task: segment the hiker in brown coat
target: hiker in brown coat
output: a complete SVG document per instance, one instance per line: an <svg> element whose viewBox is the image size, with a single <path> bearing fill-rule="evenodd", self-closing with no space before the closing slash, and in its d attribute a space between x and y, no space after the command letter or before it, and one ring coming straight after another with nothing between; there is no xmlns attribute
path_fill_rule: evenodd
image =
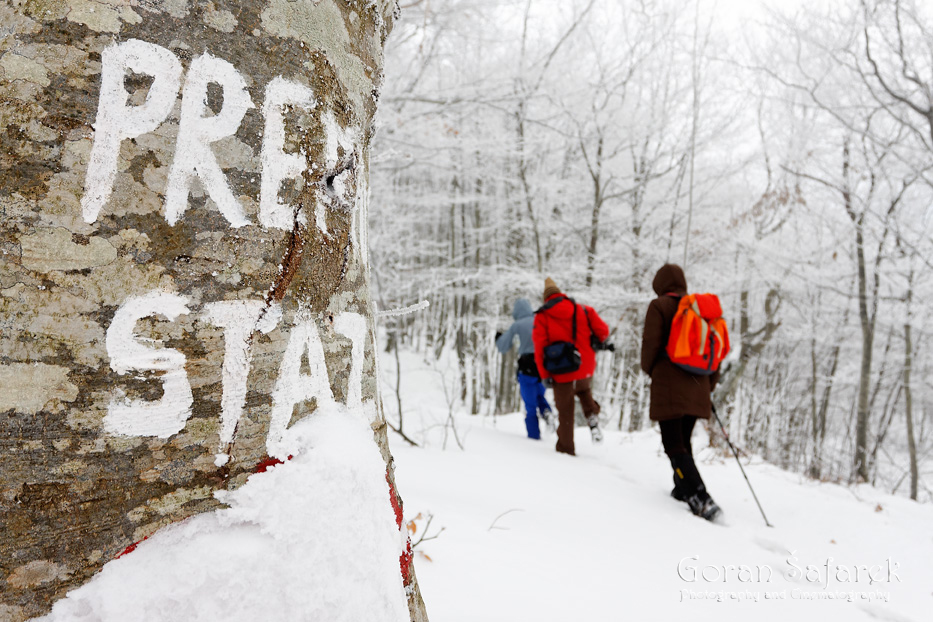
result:
<svg viewBox="0 0 933 622"><path fill-rule="evenodd" d="M719 379L719 371L709 376L695 375L676 366L669 360L666 350L673 320L681 298L687 294L687 282L682 268L673 264L666 264L659 269L653 281L653 288L658 297L650 303L646 315L641 354L641 368L651 377L650 398L650 419L659 422L664 449L670 460L674 473L674 488L671 494L674 498L688 503L695 514L704 515L718 508L709 496L693 458L690 438L698 418L709 419L711 415L711 393Z"/></svg>

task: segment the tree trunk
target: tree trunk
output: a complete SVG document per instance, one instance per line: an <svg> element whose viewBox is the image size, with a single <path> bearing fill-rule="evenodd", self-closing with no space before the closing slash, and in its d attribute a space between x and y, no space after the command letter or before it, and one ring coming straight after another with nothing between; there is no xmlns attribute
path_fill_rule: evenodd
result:
<svg viewBox="0 0 933 622"><path fill-rule="evenodd" d="M857 476L864 481L869 481L867 443L870 414L869 401L873 347L873 327L868 312L868 305L866 287L866 274L863 239L861 226L857 224L856 237L858 272L858 296L859 314L862 337L862 346L857 404L855 468Z"/></svg>
<svg viewBox="0 0 933 622"><path fill-rule="evenodd" d="M592 285L595 268L599 231L599 224L600 212L603 201L602 174L603 139L601 134L598 140L595 158L595 169L590 170L591 177L593 182L593 205L591 213L590 232L590 239L587 251L587 265L585 281L585 285L588 289Z"/></svg>
<svg viewBox="0 0 933 622"><path fill-rule="evenodd" d="M94 3L69 1L0 4L0 101L3 105L0 159L0 434L0 561L0 610L15 621L42 614L69 590L85 582L114 557L167 524L222 507L213 491L240 487L261 461L286 458L280 442L292 418L308 416L324 401L371 408L373 437L387 465L386 503L396 506L400 531L402 520L375 373L375 337L367 259L367 214L369 147L385 45L397 5L389 0L239 3ZM409 553L399 550L412 620L427 620Z"/></svg>
<svg viewBox="0 0 933 622"><path fill-rule="evenodd" d="M854 225L857 261L857 280L859 317L862 336L862 344L858 394L857 398L856 445L853 479L861 478L864 482L869 480L868 447L867 449L870 412L869 401L873 347L874 317L870 315L869 310L867 275L863 232L864 214L857 213L853 204L849 177L850 169L850 153L848 140L843 147L842 177L843 181L842 196L845 210Z"/></svg>
<svg viewBox="0 0 933 622"><path fill-rule="evenodd" d="M542 273L544 269L544 262L538 220L535 212L533 200L533 192L529 178L529 171L528 156L526 152L525 119L524 101L520 101L515 115L516 119L516 128L518 147L518 174L521 181L524 201L527 214L531 223L535 250L536 266L538 273Z"/></svg>
<svg viewBox="0 0 933 622"><path fill-rule="evenodd" d="M821 479L823 466L822 460L827 424L828 411L839 360L840 348L838 340L832 351L830 367L826 382L819 403L819 407L813 412L814 416L812 432L812 440L814 447L813 460L810 467L810 476L816 479ZM818 380L815 374L813 378L814 383Z"/></svg>
<svg viewBox="0 0 933 622"><path fill-rule="evenodd" d="M815 323L821 312L821 306L816 307L814 320L813 335L811 343L811 415L812 419L811 440L813 451L809 468L809 476L815 479L822 479L823 471L822 459L827 426L827 417L839 361L842 339L837 335L833 340L834 345L830 357L830 366L819 401L817 397L819 385L819 370L817 356L817 343L816 339L817 329ZM839 325L844 330L848 322L848 309L847 308Z"/></svg>
<svg viewBox="0 0 933 622"><path fill-rule="evenodd" d="M910 306L913 294L913 271L908 281L907 306L907 320L904 327L905 349L905 359L903 375L905 398L905 408L910 466L910 499L917 501L918 487L919 474L913 417L911 385L912 356L911 313Z"/></svg>
<svg viewBox="0 0 933 622"><path fill-rule="evenodd" d="M749 294L747 287L744 287L740 294L740 319L739 324L740 340L738 361L723 371L722 378L715 394L718 401L723 404L728 403L739 390L740 382L744 375L750 361L755 360L762 354L781 324L777 319L781 300L781 293L776 289L770 289L766 297L765 304L766 323L761 328L751 332L748 300Z"/></svg>

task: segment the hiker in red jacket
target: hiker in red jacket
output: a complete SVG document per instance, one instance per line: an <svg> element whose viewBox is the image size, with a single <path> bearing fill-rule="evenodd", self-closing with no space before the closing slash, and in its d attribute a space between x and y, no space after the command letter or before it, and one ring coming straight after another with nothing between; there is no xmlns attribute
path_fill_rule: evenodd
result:
<svg viewBox="0 0 933 622"><path fill-rule="evenodd" d="M596 359L593 342L599 347L609 338L608 326L591 307L578 304L562 293L551 278L545 280L544 305L536 312L532 337L535 348L535 360L543 381L551 380L553 384L554 399L558 413L558 423L556 451L575 456L574 437L574 398L578 397L593 434L594 441L599 442L602 438L598 425L599 404L592 397L591 380L596 367Z"/></svg>

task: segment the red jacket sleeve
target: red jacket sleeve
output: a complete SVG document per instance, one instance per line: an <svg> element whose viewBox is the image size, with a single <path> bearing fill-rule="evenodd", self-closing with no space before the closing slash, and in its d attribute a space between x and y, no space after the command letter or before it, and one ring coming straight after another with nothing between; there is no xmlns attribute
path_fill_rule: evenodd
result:
<svg viewBox="0 0 933 622"><path fill-rule="evenodd" d="M590 320L591 327L593 332L600 342L603 342L607 340L609 336L609 330L608 326L592 307L587 307L587 310Z"/></svg>
<svg viewBox="0 0 933 622"><path fill-rule="evenodd" d="M550 377L550 374L544 369L543 360L543 349L548 344L547 317L542 313L535 315L532 335L532 339L534 344L534 354L537 367L542 380Z"/></svg>

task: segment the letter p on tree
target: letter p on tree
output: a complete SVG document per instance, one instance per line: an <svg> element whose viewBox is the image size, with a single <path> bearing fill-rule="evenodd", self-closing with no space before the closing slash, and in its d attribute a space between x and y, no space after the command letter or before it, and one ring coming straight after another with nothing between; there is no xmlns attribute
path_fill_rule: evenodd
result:
<svg viewBox="0 0 933 622"><path fill-rule="evenodd" d="M122 141L153 131L167 118L175 102L181 81L182 65L172 52L160 46L133 39L102 50L101 87L95 129L95 138L90 157L84 193L81 202L85 222L93 223L111 195L116 175L118 154ZM123 85L127 69L154 77L144 105L136 106L128 105L129 94Z"/></svg>
<svg viewBox="0 0 933 622"><path fill-rule="evenodd" d="M213 143L236 134L247 111L254 106L246 87L247 81L233 65L206 52L191 61L182 89L183 68L178 58L167 48L134 39L108 46L102 53L101 87L94 129L95 133L81 202L84 221L94 223L112 195L118 169L119 152L122 142L154 131L169 118L181 89L182 98L178 131L166 187L162 191L165 196L164 216L171 226L185 214L192 178L197 177L217 208L234 228L251 224L239 200L233 193L211 147ZM290 230L293 226L292 206L282 203L278 195L282 181L300 178L307 165L302 155L285 152L284 108L288 106L312 110L318 105L312 88L278 76L270 81L265 90L265 103L261 110L265 119L260 158L262 164L259 204L259 222L263 227ZM123 82L129 70L154 78L143 104L133 106ZM332 123L323 122L326 145L345 144L357 135L354 131L346 135ZM207 105L208 84L217 84L223 89L223 106L213 115ZM323 217L317 213L318 226L324 230Z"/></svg>

